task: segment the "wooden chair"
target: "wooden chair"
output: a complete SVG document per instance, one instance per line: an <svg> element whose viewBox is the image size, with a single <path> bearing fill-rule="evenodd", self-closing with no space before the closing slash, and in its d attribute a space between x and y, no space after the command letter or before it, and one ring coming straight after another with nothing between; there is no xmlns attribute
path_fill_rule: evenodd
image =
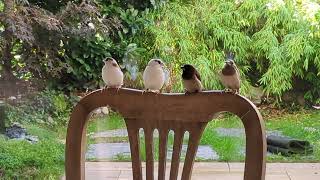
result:
<svg viewBox="0 0 320 180"><path fill-rule="evenodd" d="M90 112L99 107L108 106L114 110L118 111L124 117L128 131L131 151L133 175L133 180L143 180L142 174L141 161L139 151L139 129L142 127L145 133L146 155L146 180L154 180L153 130L158 129L159 133L159 157L158 180L165 180L166 166L167 138L169 130L174 130L174 142L170 174L170 180L177 180L180 157L184 132L189 131L189 139L187 151L182 173L181 179L186 180L191 180L193 165L200 138L205 127L218 113L227 111L235 114L241 118L245 129L246 137L246 151L244 180L265 180L265 166L266 144L264 125L262 118L256 107L248 100L241 96L219 91L207 91L195 94L185 95L180 93L166 94L142 93L143 91L123 88L119 90L115 89L98 90L93 92L81 99L74 109L72 113L67 132L66 149L66 180L85 180L85 174L86 127Z"/></svg>

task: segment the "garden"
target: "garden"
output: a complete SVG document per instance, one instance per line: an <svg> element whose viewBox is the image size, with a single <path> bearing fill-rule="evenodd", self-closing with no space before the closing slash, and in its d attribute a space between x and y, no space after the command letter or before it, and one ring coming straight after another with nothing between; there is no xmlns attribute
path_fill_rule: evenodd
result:
<svg viewBox="0 0 320 180"><path fill-rule="evenodd" d="M161 91L167 93L184 92L180 67L186 64L193 64L201 74L201 80L204 90L221 90L225 88L219 78L219 74L224 65L226 59L233 59L239 70L241 81L241 86L239 94L251 100L258 108L264 120L267 136L280 136L310 142L311 151L304 151L297 153L267 152L267 162L320 162L320 11L320 0L229 0L225 1L213 0L192 0L188 1L174 0L153 0L139 1L127 0L95 1L21 0L17 1L3 0L0 5L0 179L59 179L64 175L65 153L65 140L69 118L74 106L85 95L95 90L106 87L101 72L105 59L110 56L116 60L124 74L124 87L144 90L143 73L150 59L161 59L168 70L171 79ZM87 161L104 161L127 162L131 161L128 135L123 117L106 106L93 111L87 127ZM196 158L196 162L243 162L245 157L245 133L240 119L233 114L224 113L209 122L202 136ZM168 139L168 160L171 156L174 134L172 131ZM154 131L155 158L157 160L159 139L158 132ZM185 133L182 149L182 160L185 155L189 135ZM140 146L144 147L144 133L141 129L140 134L141 142ZM145 149L141 148L141 158L146 160Z"/></svg>

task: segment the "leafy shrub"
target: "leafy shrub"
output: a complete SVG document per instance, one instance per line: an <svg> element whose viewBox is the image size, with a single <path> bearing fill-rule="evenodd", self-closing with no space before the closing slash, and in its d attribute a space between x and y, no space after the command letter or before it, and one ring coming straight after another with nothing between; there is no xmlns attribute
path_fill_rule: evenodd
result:
<svg viewBox="0 0 320 180"><path fill-rule="evenodd" d="M141 16L145 11L146 8L151 6L149 1L138 3L134 1L119 1L115 0L106 2L102 1L98 2L101 12L104 16L112 18L117 16L121 25L119 29L113 33L107 35L97 34L92 38L72 38L65 46L65 50L63 54L64 60L68 65L68 69L60 79L54 79L52 87L55 88L57 87L61 90L69 90L78 89L82 90L91 89L95 89L103 86L104 84L101 77L101 71L103 64L103 59L112 56L121 64L124 71L128 72L126 75L130 78L136 79L138 71L139 63L141 56L145 49L137 47L133 40L133 39L144 27L149 22Z"/></svg>
<svg viewBox="0 0 320 180"><path fill-rule="evenodd" d="M320 17L320 6L312 0L303 2L258 0L238 1L200 0L187 2L178 0L167 4L161 8L144 16L152 21L151 25L145 28L143 37L138 37L139 45L147 49L150 56L157 56L162 58L168 63L172 63L173 79L180 79L180 65L186 63L195 64L201 73L205 87L209 89L216 89L221 88L217 74L221 67L226 56L231 53L235 54L235 60L239 67L244 85L241 89L242 93L247 93L251 85L263 85L265 93L280 97L284 92L296 88L293 80L302 79L306 84L310 84L309 89L304 90L308 99L314 102L320 95L319 89L320 55L320 31L319 27ZM175 83L173 89L182 91L181 83Z"/></svg>
<svg viewBox="0 0 320 180"><path fill-rule="evenodd" d="M38 123L53 127L65 126L69 119L70 114L73 107L78 100L78 98L73 96L69 97L62 93L57 91L50 90L46 90L28 98L25 102L20 105L16 106L9 106L6 112L8 121L7 122L8 124L14 122L19 122L23 124L32 122L33 123Z"/></svg>

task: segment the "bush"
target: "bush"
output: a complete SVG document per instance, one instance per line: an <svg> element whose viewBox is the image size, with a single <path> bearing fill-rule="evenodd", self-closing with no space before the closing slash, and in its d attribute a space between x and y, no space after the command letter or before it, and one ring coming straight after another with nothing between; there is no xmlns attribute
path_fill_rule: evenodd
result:
<svg viewBox="0 0 320 180"><path fill-rule="evenodd" d="M101 10L101 14L107 17L117 17L121 25L115 33L111 33L107 35L103 35L98 33L92 38L72 38L65 46L65 50L63 54L65 62L68 64L68 71L65 71L61 79L54 79L52 87L70 91L74 89L85 90L89 89L92 90L103 86L104 84L101 77L101 71L103 64L103 59L111 56L115 58L121 65L124 71L128 72L126 75L131 78L135 79L137 75L140 58L144 49L137 47L133 40L148 22L148 21L141 16L146 10L147 7L151 7L151 3L148 1L143 2L129 1L119 1L115 0L106 2L100 1L97 2Z"/></svg>
<svg viewBox="0 0 320 180"><path fill-rule="evenodd" d="M17 106L9 106L6 112L7 118L7 124L14 122L19 122L23 124L28 123L34 123L43 124L47 126L53 127L64 126L66 125L69 119L71 111L73 107L78 100L78 98L74 96L67 97L66 95L60 92L51 90L46 90L36 94L29 98L24 102Z"/></svg>
<svg viewBox="0 0 320 180"><path fill-rule="evenodd" d="M187 2L178 0L167 4L161 8L144 16L153 23L144 30L143 36L139 38L139 45L147 49L150 56L157 56L163 58L165 62L173 64L172 69L174 79L180 79L180 65L186 63L196 64L201 73L204 85L207 89L217 89L221 88L217 74L221 67L226 56L234 53L236 62L240 68L243 84L241 89L242 93L248 93L250 86L262 85L267 95L275 95L279 97L285 92L292 89L297 89L294 79L302 79L309 88L303 90L309 100L316 101L320 96L319 86L320 80L319 76L320 70L320 23L320 7L316 2L310 1L299 2L291 1L274 1L258 0L236 1L204 0ZM175 83L173 89L182 91L181 83Z"/></svg>

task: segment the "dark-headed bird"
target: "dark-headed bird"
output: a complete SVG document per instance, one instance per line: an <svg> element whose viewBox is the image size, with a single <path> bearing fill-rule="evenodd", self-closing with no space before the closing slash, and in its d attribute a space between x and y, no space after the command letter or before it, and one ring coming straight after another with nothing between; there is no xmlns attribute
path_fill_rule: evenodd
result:
<svg viewBox="0 0 320 180"><path fill-rule="evenodd" d="M185 89L186 93L186 94L191 93L195 93L200 92L202 91L202 87L201 78L199 73L193 66L189 64L184 64L186 65L181 66L182 71L183 69L182 77L183 85Z"/></svg>
<svg viewBox="0 0 320 180"><path fill-rule="evenodd" d="M240 85L241 84L240 75L239 71L236 65L233 60L229 60L225 61L225 64L220 74L220 79L222 83L225 87L226 88L225 91L230 91L234 93L239 93Z"/></svg>
<svg viewBox="0 0 320 180"><path fill-rule="evenodd" d="M104 65L102 69L102 78L106 85L106 88L116 88L120 89L123 84L123 73L120 68L118 64L115 59L114 59L110 57L104 60Z"/></svg>

